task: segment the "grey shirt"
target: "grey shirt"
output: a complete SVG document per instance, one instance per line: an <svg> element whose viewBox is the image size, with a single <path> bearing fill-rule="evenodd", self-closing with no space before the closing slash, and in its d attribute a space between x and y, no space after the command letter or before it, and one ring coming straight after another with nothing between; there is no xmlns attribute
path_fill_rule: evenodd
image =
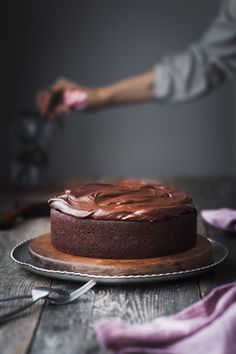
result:
<svg viewBox="0 0 236 354"><path fill-rule="evenodd" d="M199 41L189 46L187 50L176 55L164 57L155 67L155 84L154 88L156 97L161 101L176 102L186 101L211 92L225 82L226 79L233 77L236 72L236 0L223 0L221 7L220 12L207 31Z"/></svg>

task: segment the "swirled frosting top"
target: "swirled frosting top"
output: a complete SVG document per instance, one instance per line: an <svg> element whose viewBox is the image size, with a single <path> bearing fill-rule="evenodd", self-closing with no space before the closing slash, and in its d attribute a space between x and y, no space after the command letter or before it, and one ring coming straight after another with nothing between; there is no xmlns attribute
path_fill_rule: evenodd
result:
<svg viewBox="0 0 236 354"><path fill-rule="evenodd" d="M66 214L81 218L108 220L133 220L155 222L170 217L179 215L193 210L194 208L191 204L191 199L186 193L178 191L165 185L152 183L145 181L139 181L129 180L120 182L113 184L87 184L72 190L66 190L64 194L60 195L49 200L50 207Z"/></svg>

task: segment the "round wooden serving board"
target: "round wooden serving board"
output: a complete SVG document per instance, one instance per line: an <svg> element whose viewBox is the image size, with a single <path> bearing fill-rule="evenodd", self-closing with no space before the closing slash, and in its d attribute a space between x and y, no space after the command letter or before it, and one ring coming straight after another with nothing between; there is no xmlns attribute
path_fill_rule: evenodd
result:
<svg viewBox="0 0 236 354"><path fill-rule="evenodd" d="M29 247L29 255L31 263L36 266L41 268L45 268L53 270L64 271L91 275L112 276L143 275L176 272L193 269L205 266L212 263L212 246L210 241L201 235L198 234L196 246L188 251L171 256L167 256L154 258L140 259L103 259L83 257L72 255L59 251L52 245L50 232L31 240Z"/></svg>

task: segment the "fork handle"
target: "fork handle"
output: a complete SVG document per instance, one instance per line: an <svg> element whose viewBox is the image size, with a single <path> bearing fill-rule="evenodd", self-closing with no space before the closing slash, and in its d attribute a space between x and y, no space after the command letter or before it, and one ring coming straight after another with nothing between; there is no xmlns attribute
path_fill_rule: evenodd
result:
<svg viewBox="0 0 236 354"><path fill-rule="evenodd" d="M0 302L11 301L11 300L22 299L30 298L33 296L29 295L14 295L16 296L12 296L1 298L0 297Z"/></svg>
<svg viewBox="0 0 236 354"><path fill-rule="evenodd" d="M2 315L0 315L0 324L4 323L6 321L10 320L12 316L13 316L25 310L31 306L39 300L39 297L38 299L30 301L30 302L26 304L21 306L16 309Z"/></svg>

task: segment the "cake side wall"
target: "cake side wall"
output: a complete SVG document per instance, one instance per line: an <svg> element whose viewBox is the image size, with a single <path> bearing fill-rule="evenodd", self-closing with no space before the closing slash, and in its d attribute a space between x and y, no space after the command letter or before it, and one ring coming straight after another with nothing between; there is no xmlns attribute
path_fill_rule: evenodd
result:
<svg viewBox="0 0 236 354"><path fill-rule="evenodd" d="M140 221L112 221L85 219L81 219L64 214L51 208L51 235L53 246L64 252L86 257L121 259L134 259L149 258L176 254L187 250L194 246L196 241L197 227L197 214L196 210L176 217L168 218L155 223Z"/></svg>

